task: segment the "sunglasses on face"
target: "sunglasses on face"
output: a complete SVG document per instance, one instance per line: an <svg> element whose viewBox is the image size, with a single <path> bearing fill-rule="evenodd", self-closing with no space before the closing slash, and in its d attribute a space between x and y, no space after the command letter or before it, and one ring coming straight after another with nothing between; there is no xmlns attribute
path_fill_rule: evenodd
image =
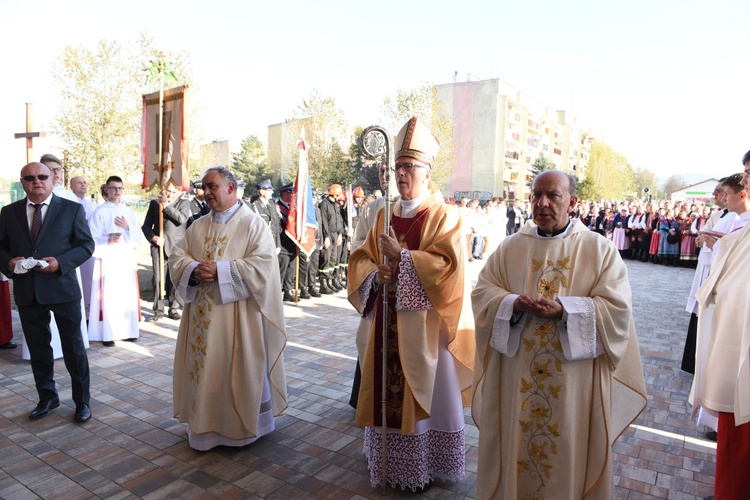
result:
<svg viewBox="0 0 750 500"><path fill-rule="evenodd" d="M50 176L45 174L40 174L38 175L26 175L22 177L23 180L27 182L32 182L36 179L40 179L38 180L43 181L48 180Z"/></svg>

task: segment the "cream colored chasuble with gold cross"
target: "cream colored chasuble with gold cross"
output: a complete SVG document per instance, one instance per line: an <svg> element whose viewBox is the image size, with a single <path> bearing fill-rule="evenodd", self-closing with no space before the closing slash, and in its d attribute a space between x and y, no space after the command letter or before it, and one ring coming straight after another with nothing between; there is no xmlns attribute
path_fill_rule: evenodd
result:
<svg viewBox="0 0 750 500"><path fill-rule="evenodd" d="M519 233L502 241L481 273L471 299L476 319L477 353L472 414L480 430L477 498L551 499L610 498L613 483L611 445L646 405L645 386L631 311L632 298L626 268L613 244L574 219L566 231L555 237L539 237L534 224L526 224ZM560 300L566 312L561 321L512 314L512 302L520 293Z"/></svg>

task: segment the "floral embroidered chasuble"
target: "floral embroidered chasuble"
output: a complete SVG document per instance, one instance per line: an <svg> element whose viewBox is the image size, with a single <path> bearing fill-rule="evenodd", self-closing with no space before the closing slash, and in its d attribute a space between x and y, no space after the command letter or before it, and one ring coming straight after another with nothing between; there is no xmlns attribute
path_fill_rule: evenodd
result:
<svg viewBox="0 0 750 500"><path fill-rule="evenodd" d="M480 430L478 485L477 498L610 498L612 483L611 444L646 405L645 387L631 311L631 294L625 266L612 243L575 221L563 236L555 238L537 237L535 226L528 224L517 234L504 240L488 260L472 295L477 330L477 363L475 367L475 390L472 414ZM511 294L526 294L561 300L568 315L561 321L544 319L525 314L505 320L504 329L511 328L506 347L493 332L503 326L497 316L503 300Z"/></svg>
<svg viewBox="0 0 750 500"><path fill-rule="evenodd" d="M226 224L213 223L213 213L196 221L177 245L169 259L170 273L176 287L185 291L185 283L198 261L232 262L228 267L231 280L221 286L235 288L235 299L227 299L227 292L222 296L219 282L198 285L191 300L186 302L176 345L173 390L175 416L181 422L188 423L192 434L215 433L233 440L257 437L259 413L271 410L278 417L286 408L286 388L282 353L286 340L278 267L274 244L262 219L243 204ZM264 378L270 382L270 402L261 397Z"/></svg>

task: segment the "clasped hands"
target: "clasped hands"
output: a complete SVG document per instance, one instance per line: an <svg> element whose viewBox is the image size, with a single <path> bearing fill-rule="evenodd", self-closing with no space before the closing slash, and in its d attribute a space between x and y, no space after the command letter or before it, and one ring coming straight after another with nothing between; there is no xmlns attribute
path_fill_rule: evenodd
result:
<svg viewBox="0 0 750 500"><path fill-rule="evenodd" d="M560 302L542 297L534 297L530 295L519 295L514 302L513 307L513 312L525 312L540 318L551 319L561 319L563 315L563 308Z"/></svg>
<svg viewBox="0 0 750 500"><path fill-rule="evenodd" d="M192 275L197 280L202 283L210 283L216 280L218 276L217 273L217 265L215 261L201 261L195 269L193 270Z"/></svg>

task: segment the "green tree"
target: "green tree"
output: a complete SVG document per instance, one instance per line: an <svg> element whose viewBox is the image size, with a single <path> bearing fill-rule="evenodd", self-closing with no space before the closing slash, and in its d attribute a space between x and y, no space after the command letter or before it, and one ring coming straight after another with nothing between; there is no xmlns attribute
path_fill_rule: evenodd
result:
<svg viewBox="0 0 750 500"><path fill-rule="evenodd" d="M66 46L52 72L60 94L59 107L53 130L60 138L72 157L80 163L82 171L91 185L99 185L110 173L126 176L135 172L140 165L139 143L141 96L139 83L141 79L140 68L130 53L116 41L100 40L94 48Z"/></svg>
<svg viewBox="0 0 750 500"><path fill-rule="evenodd" d="M541 173L550 170L554 170L558 168L553 161L549 159L544 157L542 153L540 152L538 157L534 161L531 166L527 174L531 176L531 180L527 183L527 187L531 188L531 182L533 182L533 178Z"/></svg>
<svg viewBox="0 0 750 500"><path fill-rule="evenodd" d="M445 189L454 169L455 160L454 132L452 123L449 117L443 113L442 106L437 94L437 89L432 85L427 84L419 88L408 91L398 90L395 98L386 98L381 109L386 121L387 128L397 133L404 124L413 116L418 117L440 141L440 149L432 170L432 181L440 189Z"/></svg>
<svg viewBox="0 0 750 500"><path fill-rule="evenodd" d="M94 46L66 46L53 67L52 73L56 91L59 95L57 113L52 129L72 158L80 164L80 169L71 174L84 174L91 185L98 185L109 175L116 174L127 178L141 170L140 157L140 141L142 94L155 91L154 84L148 82L149 74L144 69L159 61L170 61L170 69L181 83L189 83L187 54L160 53L149 35L142 34L137 42L124 45L114 40L101 40ZM188 116L189 123L195 121Z"/></svg>
<svg viewBox="0 0 750 500"><path fill-rule="evenodd" d="M372 193L375 189L380 189L379 172L378 164L364 153L360 140L360 138L364 127L355 127L353 140L349 150L349 155L351 159L352 171L354 179L353 184L362 187L366 193Z"/></svg>
<svg viewBox="0 0 750 500"><path fill-rule="evenodd" d="M642 198L646 198L648 194L656 197L657 193L658 185L655 173L647 169L638 167L634 169L634 179L636 194L637 197ZM648 188L648 192L644 190Z"/></svg>
<svg viewBox="0 0 750 500"><path fill-rule="evenodd" d="M588 199L602 198L609 199L623 199L631 197L635 190L635 180L633 170L625 157L617 152L609 145L601 141L595 141L591 148L588 164L585 171L585 178L591 183L590 191L594 196Z"/></svg>
<svg viewBox="0 0 750 500"><path fill-rule="evenodd" d="M600 196L596 190L593 181L587 177L577 183L577 196L579 200L595 200L600 198Z"/></svg>
<svg viewBox="0 0 750 500"><path fill-rule="evenodd" d="M662 191L665 197L671 198L671 194L676 191L682 189L688 185L681 176L677 175L672 175L665 180L662 186Z"/></svg>
<svg viewBox="0 0 750 500"><path fill-rule="evenodd" d="M353 168L343 147L349 148L351 140L343 110L337 106L333 98L320 95L318 91L314 89L311 93L293 113L293 118L289 122L294 137L299 137L300 130L304 125L305 131L305 140L309 144L308 159L312 187L321 192L325 191L331 183L341 184L345 188L350 183L354 181ZM286 145L288 158L294 158L295 167L294 171L289 171L287 175L291 181L296 172L296 164L298 160L298 151L296 143Z"/></svg>
<svg viewBox="0 0 750 500"><path fill-rule="evenodd" d="M265 147L261 140L255 135L251 135L242 140L241 145L241 151L233 156L232 165L232 169L239 177L245 181L246 186L253 186L258 182L271 176L271 174L266 157Z"/></svg>

